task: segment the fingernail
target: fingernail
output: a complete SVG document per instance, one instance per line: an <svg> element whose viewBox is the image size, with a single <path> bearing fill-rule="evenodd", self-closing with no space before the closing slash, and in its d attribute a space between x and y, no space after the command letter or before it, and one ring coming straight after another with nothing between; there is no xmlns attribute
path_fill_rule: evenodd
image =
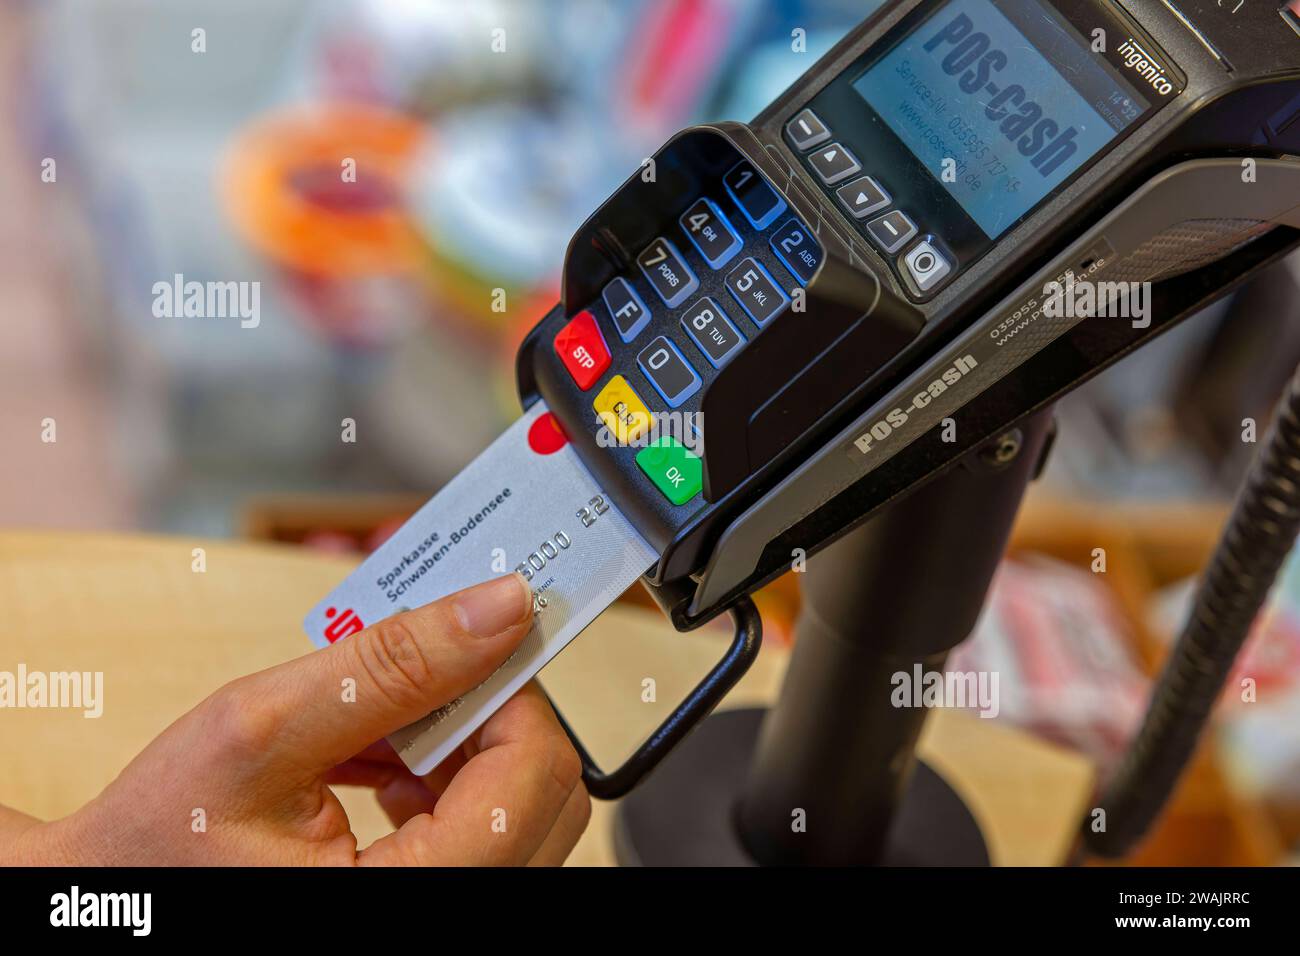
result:
<svg viewBox="0 0 1300 956"><path fill-rule="evenodd" d="M531 588L519 573L512 573L472 587L462 592L454 598L454 610L464 630L477 637L491 637L524 620L532 604Z"/></svg>

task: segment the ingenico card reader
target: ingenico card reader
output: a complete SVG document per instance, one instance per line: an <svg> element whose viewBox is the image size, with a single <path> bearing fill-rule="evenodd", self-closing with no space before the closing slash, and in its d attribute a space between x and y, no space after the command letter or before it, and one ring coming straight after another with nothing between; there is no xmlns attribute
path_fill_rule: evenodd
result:
<svg viewBox="0 0 1300 956"><path fill-rule="evenodd" d="M1204 0L895 0L864 21L750 123L720 122L686 129L650 157L576 232L566 253L561 302L531 330L518 356L518 384L525 406L544 397L593 474L661 556L644 583L680 630L742 606L749 593L869 518L879 508L1213 299L1300 242L1300 23L1276 0L1227 4ZM1062 303L1061 292L1084 280L1117 296L1127 283L1151 283L1148 315L1118 317Z"/></svg>

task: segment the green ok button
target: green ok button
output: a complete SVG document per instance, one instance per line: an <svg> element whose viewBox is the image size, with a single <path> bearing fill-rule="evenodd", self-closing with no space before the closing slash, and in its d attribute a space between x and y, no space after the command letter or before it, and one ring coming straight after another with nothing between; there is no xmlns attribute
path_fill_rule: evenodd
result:
<svg viewBox="0 0 1300 956"><path fill-rule="evenodd" d="M661 436L636 455L637 464L668 499L678 506L685 503L699 492L702 486L702 460L685 448L678 439L668 436Z"/></svg>

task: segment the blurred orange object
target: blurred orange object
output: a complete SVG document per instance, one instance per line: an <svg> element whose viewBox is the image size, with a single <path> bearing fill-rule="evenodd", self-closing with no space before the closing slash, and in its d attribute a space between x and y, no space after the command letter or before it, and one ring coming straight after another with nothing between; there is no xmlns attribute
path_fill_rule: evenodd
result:
<svg viewBox="0 0 1300 956"><path fill-rule="evenodd" d="M344 104L299 108L266 116L244 131L230 146L221 168L223 198L233 222L250 244L284 267L318 277L354 277L412 272L420 262L420 243L406 212L403 193L407 168L418 144L427 145L427 128L412 117L368 106Z"/></svg>

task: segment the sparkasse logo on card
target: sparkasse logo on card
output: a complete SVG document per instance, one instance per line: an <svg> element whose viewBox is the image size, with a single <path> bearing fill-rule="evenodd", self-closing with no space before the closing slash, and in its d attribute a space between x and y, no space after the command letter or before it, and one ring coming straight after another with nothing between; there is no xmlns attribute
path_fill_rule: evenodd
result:
<svg viewBox="0 0 1300 956"><path fill-rule="evenodd" d="M362 630L365 626L361 618L350 608L343 610L340 614L333 606L325 611L325 616L332 621L324 630L324 635L331 644L344 637Z"/></svg>

